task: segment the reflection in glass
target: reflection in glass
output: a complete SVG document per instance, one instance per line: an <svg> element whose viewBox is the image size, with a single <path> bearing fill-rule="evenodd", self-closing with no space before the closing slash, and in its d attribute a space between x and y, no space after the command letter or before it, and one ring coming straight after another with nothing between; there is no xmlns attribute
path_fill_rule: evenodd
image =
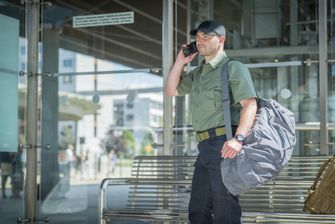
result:
<svg viewBox="0 0 335 224"><path fill-rule="evenodd" d="M19 20L0 14L0 27L7 31L1 33L0 38L0 77L0 115L0 127L2 127L0 131L0 151L14 152L17 151L18 145L18 97L18 72L19 60L18 56L19 42Z"/></svg>

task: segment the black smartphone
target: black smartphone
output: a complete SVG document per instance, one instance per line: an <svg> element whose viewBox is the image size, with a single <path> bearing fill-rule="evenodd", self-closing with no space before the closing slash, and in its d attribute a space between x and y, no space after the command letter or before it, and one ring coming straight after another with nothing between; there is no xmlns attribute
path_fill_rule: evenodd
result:
<svg viewBox="0 0 335 224"><path fill-rule="evenodd" d="M182 47L182 50L185 57L186 57L194 53L198 52L197 45L196 47L196 42L194 42L196 41L192 42L185 47Z"/></svg>

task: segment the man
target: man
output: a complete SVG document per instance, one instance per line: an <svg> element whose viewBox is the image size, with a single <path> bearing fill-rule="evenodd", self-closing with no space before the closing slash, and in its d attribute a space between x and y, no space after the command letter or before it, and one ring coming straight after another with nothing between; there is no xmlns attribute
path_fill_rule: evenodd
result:
<svg viewBox="0 0 335 224"><path fill-rule="evenodd" d="M235 157L241 149L245 137L252 126L255 116L257 108L256 95L250 74L246 66L237 61L231 61L228 65L228 69L231 103L231 121L234 128L235 137L228 141L226 140L221 90L221 69L228 59L224 51L224 44L226 35L224 26L216 21L208 20L203 22L195 29L189 33L195 36L198 52L185 57L181 50L178 54L176 60L166 82L165 94L169 96L179 96L191 94L191 108L193 129L197 132L196 137L199 142L198 147L199 152L195 167L192 183L191 197L189 207L189 219L192 224L198 223L233 224L241 222L241 211L238 196L231 195L222 182L220 170L220 165L221 159L230 159ZM182 75L184 66L188 63L192 61L197 54L205 57L199 66L188 74Z"/></svg>

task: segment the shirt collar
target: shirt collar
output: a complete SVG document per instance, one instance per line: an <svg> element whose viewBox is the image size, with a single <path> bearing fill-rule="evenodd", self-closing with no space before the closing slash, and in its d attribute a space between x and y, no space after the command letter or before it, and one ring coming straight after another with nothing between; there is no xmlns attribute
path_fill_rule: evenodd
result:
<svg viewBox="0 0 335 224"><path fill-rule="evenodd" d="M219 62L222 62L222 60L227 59L226 53L224 51L220 51L210 62L209 60L209 63L214 69L218 67L217 66L221 63Z"/></svg>
<svg viewBox="0 0 335 224"><path fill-rule="evenodd" d="M226 53L223 51L220 52L220 53L215 56L215 58L214 58L210 61L208 63L213 69L217 68L220 63L224 60L227 60L228 59ZM201 66L207 65L205 63L205 59L201 62Z"/></svg>

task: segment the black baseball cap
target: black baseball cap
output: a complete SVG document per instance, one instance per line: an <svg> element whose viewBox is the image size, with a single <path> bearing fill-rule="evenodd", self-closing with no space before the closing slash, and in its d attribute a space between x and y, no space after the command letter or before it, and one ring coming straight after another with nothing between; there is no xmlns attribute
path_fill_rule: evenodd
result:
<svg viewBox="0 0 335 224"><path fill-rule="evenodd" d="M196 35L197 32L200 31L207 34L211 35L215 35L224 36L226 35L225 27L220 23L216 21L212 20L206 20L202 22L196 29L192 29L190 32L191 35Z"/></svg>

